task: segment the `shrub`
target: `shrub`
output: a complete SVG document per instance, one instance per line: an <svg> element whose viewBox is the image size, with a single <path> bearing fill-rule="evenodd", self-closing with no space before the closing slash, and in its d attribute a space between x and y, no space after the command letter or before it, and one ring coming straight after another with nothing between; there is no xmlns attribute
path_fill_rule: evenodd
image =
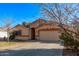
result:
<svg viewBox="0 0 79 59"><path fill-rule="evenodd" d="M14 40L16 35L16 33L14 32L12 32L9 38L10 40Z"/></svg>
<svg viewBox="0 0 79 59"><path fill-rule="evenodd" d="M61 33L60 39L64 41L64 46L67 48L73 49L75 52L75 50L78 51L79 43L78 39L75 35L74 37L73 34L69 32L65 32Z"/></svg>
<svg viewBox="0 0 79 59"><path fill-rule="evenodd" d="M69 48L73 48L74 43L73 45L74 41L74 39L72 35L73 34L71 34L67 32L62 32L64 33L61 33L60 39L64 41L64 46L68 48L69 46Z"/></svg>

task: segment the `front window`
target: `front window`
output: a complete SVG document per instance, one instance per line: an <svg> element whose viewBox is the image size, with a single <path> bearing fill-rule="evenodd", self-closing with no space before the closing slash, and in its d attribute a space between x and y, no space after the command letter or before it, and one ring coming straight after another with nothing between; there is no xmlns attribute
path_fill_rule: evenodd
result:
<svg viewBox="0 0 79 59"><path fill-rule="evenodd" d="M17 35L21 35L21 30L17 30L19 31L15 31L16 36Z"/></svg>

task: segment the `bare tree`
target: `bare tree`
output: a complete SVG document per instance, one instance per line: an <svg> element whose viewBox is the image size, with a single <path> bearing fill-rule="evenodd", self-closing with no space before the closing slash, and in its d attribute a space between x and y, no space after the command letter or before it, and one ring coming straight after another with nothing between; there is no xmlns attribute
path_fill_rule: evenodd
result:
<svg viewBox="0 0 79 59"><path fill-rule="evenodd" d="M49 3L47 4L41 4L42 7L41 10L43 17L43 18L47 18L45 19L50 20L58 22L59 26L63 29L65 30L64 26L63 25L63 24L71 27L72 25L72 28L74 24L71 23L78 17L79 11L79 6L78 8L79 4L64 4L52 3L54 4ZM68 30L68 29L67 28L67 30Z"/></svg>
<svg viewBox="0 0 79 59"><path fill-rule="evenodd" d="M4 28L7 32L7 37L8 35L7 39L8 43L10 41L9 36L10 38L10 32L12 21L12 20L8 18L9 19L4 19Z"/></svg>
<svg viewBox="0 0 79 59"><path fill-rule="evenodd" d="M41 4L42 7L41 10L43 17L44 18L48 20L52 19L50 20L54 21L58 22L58 23L61 28L66 34L64 35L68 35L66 36L70 38L67 39L71 39L70 42L74 42L73 44L76 48L76 45L78 48L79 46L79 45L75 43L78 43L79 41L79 31L78 33L79 30L76 30L76 26L73 26L76 24L73 24L74 20L78 20L79 8L79 4L62 4L54 3L56 4L52 3L54 4L49 3L51 4L47 3L49 4ZM71 27L75 29L76 31L76 32L68 29L71 28ZM69 28L65 28L64 25L67 25L68 27ZM69 37L69 35L70 35L72 37ZM75 42L74 41L74 39L76 39ZM73 35L70 34L75 34ZM70 44L70 43L69 42L69 44ZM73 43L71 43L71 44L72 44ZM78 46L77 46L77 45L78 45Z"/></svg>

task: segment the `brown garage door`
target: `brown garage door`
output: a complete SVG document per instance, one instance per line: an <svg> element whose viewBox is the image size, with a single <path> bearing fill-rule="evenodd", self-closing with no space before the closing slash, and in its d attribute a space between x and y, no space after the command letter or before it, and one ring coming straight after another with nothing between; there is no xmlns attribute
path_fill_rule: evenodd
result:
<svg viewBox="0 0 79 59"><path fill-rule="evenodd" d="M59 33L56 31L40 31L39 38L40 36L40 40L53 41L58 41L59 39Z"/></svg>

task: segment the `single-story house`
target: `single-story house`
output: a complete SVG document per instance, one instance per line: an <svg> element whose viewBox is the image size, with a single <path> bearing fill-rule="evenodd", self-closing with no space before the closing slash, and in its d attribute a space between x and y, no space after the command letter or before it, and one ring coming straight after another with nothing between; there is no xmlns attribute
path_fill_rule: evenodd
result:
<svg viewBox="0 0 79 59"><path fill-rule="evenodd" d="M60 28L56 22L54 22L50 23L43 19L39 19L35 21L28 25L30 26L26 27L28 26L19 25L15 26L12 30L12 31L16 31L17 35L16 35L15 39L30 40L39 40L52 41L59 41L60 39L59 40L60 30L61 32Z"/></svg>

